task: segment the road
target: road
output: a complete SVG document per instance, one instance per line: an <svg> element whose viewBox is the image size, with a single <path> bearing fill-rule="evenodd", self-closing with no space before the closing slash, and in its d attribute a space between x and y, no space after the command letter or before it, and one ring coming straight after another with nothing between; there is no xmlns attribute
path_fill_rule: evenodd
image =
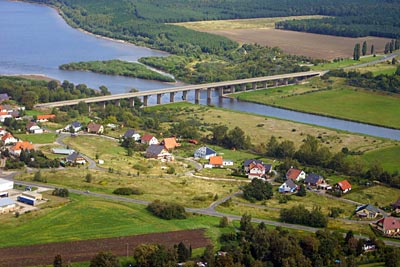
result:
<svg viewBox="0 0 400 267"><path fill-rule="evenodd" d="M385 56L381 58L370 62L358 64L356 65L345 67L342 69L347 70L355 69L357 68L369 66L383 62L387 61L391 61L394 57L399 56L400 56L400 50L389 55L385 55Z"/></svg>

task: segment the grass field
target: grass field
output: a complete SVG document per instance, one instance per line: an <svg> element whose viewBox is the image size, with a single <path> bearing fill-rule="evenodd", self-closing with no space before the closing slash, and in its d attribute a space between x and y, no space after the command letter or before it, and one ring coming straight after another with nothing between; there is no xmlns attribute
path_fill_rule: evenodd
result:
<svg viewBox="0 0 400 267"><path fill-rule="evenodd" d="M374 57L370 55L369 56L365 56L361 57L358 61L348 58L344 59L340 61L327 63L321 64L314 66L311 67L312 70L327 70L341 68L352 66L364 63L366 63L379 59L383 57L382 55L378 55Z"/></svg>
<svg viewBox="0 0 400 267"><path fill-rule="evenodd" d="M342 197L348 199L362 203L376 205L376 202L380 206L387 206L396 201L400 196L400 189L392 188L384 186L374 186L353 192Z"/></svg>
<svg viewBox="0 0 400 267"><path fill-rule="evenodd" d="M24 141L28 141L33 143L34 144L46 144L55 142L56 138L57 138L57 134L53 133L44 133L42 134L16 134L16 137Z"/></svg>
<svg viewBox="0 0 400 267"><path fill-rule="evenodd" d="M387 62L376 64L369 66L358 68L357 69L358 72L362 73L371 72L376 76L381 74L388 75L393 75L395 72L398 66L398 64L396 65L391 64L391 60L390 62Z"/></svg>
<svg viewBox="0 0 400 267"><path fill-rule="evenodd" d="M268 104L300 111L325 115L379 125L400 128L400 111L399 106L400 96L396 95L388 95L361 89L356 89L346 86L335 86L331 89L318 91L306 94L300 94L301 90L305 90L304 87L309 85L296 85L273 90L270 94L268 90L261 90L253 92L246 92L235 95L238 99L255 102L263 104ZM279 98L276 93L280 91L283 92ZM291 91L295 91L294 93L290 95Z"/></svg>
<svg viewBox="0 0 400 267"><path fill-rule="evenodd" d="M22 215L18 218L15 218L7 223L2 223L3 229L0 233L0 237L3 241L0 245L2 247L68 241L131 235L149 233L172 231L176 230L204 228L208 229L213 228L208 233L215 242L217 236L222 229L218 228L219 218L191 215L188 219L182 220L164 220L156 218L146 211L144 206L132 204L107 201L101 199L85 196L71 195L72 202L68 204L51 210L43 210Z"/></svg>
<svg viewBox="0 0 400 267"><path fill-rule="evenodd" d="M362 158L368 162L373 163L378 163L386 170L390 172L400 171L400 146L395 146L391 147L365 153L362 157Z"/></svg>

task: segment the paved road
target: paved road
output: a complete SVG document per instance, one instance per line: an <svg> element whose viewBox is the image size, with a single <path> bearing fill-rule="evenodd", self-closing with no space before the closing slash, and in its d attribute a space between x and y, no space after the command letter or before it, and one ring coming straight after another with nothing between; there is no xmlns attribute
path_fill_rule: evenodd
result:
<svg viewBox="0 0 400 267"><path fill-rule="evenodd" d="M370 62L358 64L356 65L345 67L342 69L347 70L348 70L357 68L369 66L379 63L387 61L391 61L394 57L399 56L400 56L400 50L389 55L385 55L385 56L381 58Z"/></svg>

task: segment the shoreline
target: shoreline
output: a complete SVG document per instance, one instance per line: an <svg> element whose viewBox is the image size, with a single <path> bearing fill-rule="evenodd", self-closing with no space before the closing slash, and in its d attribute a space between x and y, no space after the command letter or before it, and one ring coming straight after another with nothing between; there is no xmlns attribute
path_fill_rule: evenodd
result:
<svg viewBox="0 0 400 267"><path fill-rule="evenodd" d="M308 114L325 117L335 119L346 121L363 124L373 126L390 129L395 130L400 130L400 127L396 127L367 122L352 119L340 117L335 116L321 113L311 112L281 106L272 104L267 104L255 101L246 100L242 100L235 97L229 96L229 94L225 96L224 97L232 99L236 99L238 101L253 103L261 105L268 106L275 108L280 108L280 109L292 111L301 113Z"/></svg>
<svg viewBox="0 0 400 267"><path fill-rule="evenodd" d="M46 81L50 81L54 80L60 83L60 81L59 80L48 76L43 74L0 74L0 76L7 77L18 77L28 79L37 80Z"/></svg>

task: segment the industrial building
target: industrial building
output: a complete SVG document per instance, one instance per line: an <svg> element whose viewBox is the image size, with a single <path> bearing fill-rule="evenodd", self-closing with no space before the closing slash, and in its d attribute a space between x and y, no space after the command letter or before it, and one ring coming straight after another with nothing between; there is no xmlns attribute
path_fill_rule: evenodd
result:
<svg viewBox="0 0 400 267"><path fill-rule="evenodd" d="M11 212L15 211L17 208L18 207L16 202L13 200L9 198L0 198L0 214Z"/></svg>
<svg viewBox="0 0 400 267"><path fill-rule="evenodd" d="M9 190L13 189L14 185L14 182L12 181L7 180L3 179L0 178L0 197L8 197L8 190Z"/></svg>

